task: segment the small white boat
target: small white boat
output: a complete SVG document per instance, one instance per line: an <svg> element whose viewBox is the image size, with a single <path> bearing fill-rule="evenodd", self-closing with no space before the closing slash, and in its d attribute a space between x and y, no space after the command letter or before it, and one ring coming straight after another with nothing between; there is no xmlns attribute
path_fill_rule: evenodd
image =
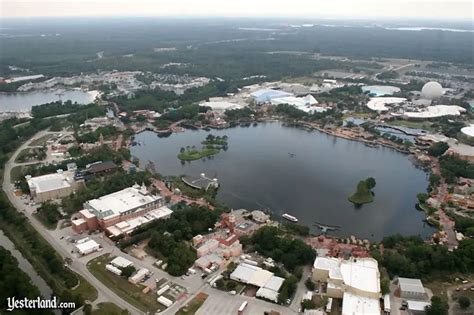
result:
<svg viewBox="0 0 474 315"><path fill-rule="evenodd" d="M289 214L285 213L281 216L285 219L295 223L298 222L298 219L295 217Z"/></svg>

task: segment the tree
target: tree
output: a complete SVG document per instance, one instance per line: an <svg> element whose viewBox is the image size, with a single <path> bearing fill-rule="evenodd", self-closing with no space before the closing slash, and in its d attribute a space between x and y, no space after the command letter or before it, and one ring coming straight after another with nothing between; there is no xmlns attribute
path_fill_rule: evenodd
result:
<svg viewBox="0 0 474 315"><path fill-rule="evenodd" d="M372 177L370 177L366 179L366 185L369 190L373 189L376 185L376 182L374 178Z"/></svg>
<svg viewBox="0 0 474 315"><path fill-rule="evenodd" d="M428 148L428 154L435 157L438 157L442 155L449 149L449 145L445 142L437 142L430 146L430 148Z"/></svg>
<svg viewBox="0 0 474 315"><path fill-rule="evenodd" d="M384 295L390 293L390 280L388 278L384 278L382 279L381 280L381 293Z"/></svg>
<svg viewBox="0 0 474 315"><path fill-rule="evenodd" d="M302 301L301 304L302 311L307 310L315 309L317 307L313 300L308 300L306 299Z"/></svg>
<svg viewBox="0 0 474 315"><path fill-rule="evenodd" d="M425 204L429 197L429 195L425 193L419 193L418 195L417 193L417 198L420 204Z"/></svg>
<svg viewBox="0 0 474 315"><path fill-rule="evenodd" d="M448 314L448 307L447 303L443 302L440 297L434 295L431 299L431 305L426 307L425 310L425 314L428 315L444 315Z"/></svg>
<svg viewBox="0 0 474 315"><path fill-rule="evenodd" d="M313 282L311 278L308 278L305 282L305 284L306 288L310 291L314 291L316 287L315 283Z"/></svg>
<svg viewBox="0 0 474 315"><path fill-rule="evenodd" d="M468 309L471 304L471 303L470 299L466 296L462 296L458 298L458 303L461 309Z"/></svg>
<svg viewBox="0 0 474 315"><path fill-rule="evenodd" d="M122 272L122 274L121 275L126 278L129 278L136 270L137 269L133 266L129 266L121 268Z"/></svg>

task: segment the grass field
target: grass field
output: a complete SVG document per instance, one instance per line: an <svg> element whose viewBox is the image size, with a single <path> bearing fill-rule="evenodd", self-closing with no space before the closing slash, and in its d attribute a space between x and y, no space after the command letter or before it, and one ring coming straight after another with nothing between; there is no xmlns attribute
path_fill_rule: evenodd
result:
<svg viewBox="0 0 474 315"><path fill-rule="evenodd" d="M129 312L120 308L116 305L112 303L108 302L98 303L98 308L92 311L92 315L101 315L105 314L110 315L129 314Z"/></svg>
<svg viewBox="0 0 474 315"><path fill-rule="evenodd" d="M34 140L28 145L31 146L43 146L47 144L47 141L54 137L54 135L52 134L47 134L39 138Z"/></svg>
<svg viewBox="0 0 474 315"><path fill-rule="evenodd" d="M194 315L197 311L202 305L204 303L208 296L207 294L201 292L197 294L197 296L186 305L177 311L176 315Z"/></svg>
<svg viewBox="0 0 474 315"><path fill-rule="evenodd" d="M107 253L88 262L87 267L95 277L112 290L123 299L125 300L139 309L144 312L148 312L152 314L159 310L163 310L165 308L156 301L156 294L151 293L147 294L142 293L142 288L129 282L124 278L116 275L106 270L105 266L112 258Z"/></svg>
<svg viewBox="0 0 474 315"><path fill-rule="evenodd" d="M17 181L28 168L32 166L33 165L30 165L26 166L16 166L11 169L11 174L10 172L11 178L11 183L13 183Z"/></svg>
<svg viewBox="0 0 474 315"><path fill-rule="evenodd" d="M430 125L433 125L429 122L418 121L400 120L393 120L395 121L386 122L389 124L395 126L402 126L411 128L422 129L429 131L435 131L435 129Z"/></svg>

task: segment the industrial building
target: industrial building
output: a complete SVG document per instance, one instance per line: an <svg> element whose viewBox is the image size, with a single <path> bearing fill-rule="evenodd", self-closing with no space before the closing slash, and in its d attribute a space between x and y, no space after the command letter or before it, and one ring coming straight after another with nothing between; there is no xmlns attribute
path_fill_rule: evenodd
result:
<svg viewBox="0 0 474 315"><path fill-rule="evenodd" d="M42 202L59 198L67 197L83 184L83 181L75 181L73 172L65 172L60 169L55 173L35 177L25 176L29 187L31 197L37 202Z"/></svg>
<svg viewBox="0 0 474 315"><path fill-rule="evenodd" d="M133 186L96 199L90 200L84 203L84 209L78 212L80 217L72 221L72 227L75 232L80 234L86 231L92 231L100 227L112 236L117 236L130 233L140 226L147 223L160 219L167 219L174 212L162 204L164 204L162 197L150 194L145 185L140 186L136 184Z"/></svg>
<svg viewBox="0 0 474 315"><path fill-rule="evenodd" d="M426 300L428 297L423 285L420 279L406 278L399 277L397 281L398 283L398 287L400 291L400 297L405 299L416 300Z"/></svg>
<svg viewBox="0 0 474 315"><path fill-rule="evenodd" d="M230 278L233 280L257 287L259 288L256 293L256 296L259 297L276 302L278 301L278 293L285 279L274 275L273 273L269 271L253 265L245 263L242 263L231 273Z"/></svg>
<svg viewBox="0 0 474 315"><path fill-rule="evenodd" d="M80 255L87 255L89 254L100 250L101 246L100 244L93 240L88 238L84 238L84 239L78 241L75 246Z"/></svg>
<svg viewBox="0 0 474 315"><path fill-rule="evenodd" d="M206 177L205 173L201 173L200 176L184 176L182 177L182 181L187 185L193 188L198 189L208 190L212 188L217 189L219 185L217 179L215 178L211 179L211 178Z"/></svg>
<svg viewBox="0 0 474 315"><path fill-rule="evenodd" d="M294 96L294 94L286 92L280 90L268 89L261 89L250 93L250 95L254 101L258 104L267 103L271 102L272 99L285 97Z"/></svg>
<svg viewBox="0 0 474 315"><path fill-rule="evenodd" d="M377 260L370 258L362 258L346 260L324 257L317 257L314 263L312 277L314 281L319 281L327 284L326 289L326 295L331 298L335 298L342 299L342 315L357 314L380 314L380 304L379 300L381 295L380 284L380 277Z"/></svg>

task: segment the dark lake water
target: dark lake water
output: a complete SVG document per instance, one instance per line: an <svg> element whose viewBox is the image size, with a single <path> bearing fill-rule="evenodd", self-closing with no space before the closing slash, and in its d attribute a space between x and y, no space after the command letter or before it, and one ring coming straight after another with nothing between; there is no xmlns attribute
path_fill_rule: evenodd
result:
<svg viewBox="0 0 474 315"><path fill-rule="evenodd" d="M140 144L132 148L132 154L140 159L142 166L152 160L158 172L164 175L198 174L203 173L210 177L217 177L221 185L216 198L234 208L256 209L269 208L278 216L287 212L297 217L302 224L311 225L316 221L325 224L342 226L337 235L353 235L374 240L396 233L426 236L434 230L423 222L424 215L415 209L416 194L425 191L428 184L426 173L414 166L405 155L386 148L371 148L360 143L331 136L318 132L286 127L279 123L264 123L257 126L240 127L210 132L215 135L227 135L229 139L229 148L208 161L197 160L182 165L177 155L181 147L192 146L201 147L200 142L210 133L203 130L173 134L167 138L160 138L152 132L144 132L135 137ZM370 176L376 178L375 201L357 209L346 198L355 191L358 181Z"/></svg>
<svg viewBox="0 0 474 315"><path fill-rule="evenodd" d="M97 94L96 90L87 92L80 90L66 90L59 96L57 91L40 91L24 92L4 93L0 93L0 112L14 112L29 111L32 106L53 102L60 100L65 101L70 100L79 104L88 104L94 101Z"/></svg>

